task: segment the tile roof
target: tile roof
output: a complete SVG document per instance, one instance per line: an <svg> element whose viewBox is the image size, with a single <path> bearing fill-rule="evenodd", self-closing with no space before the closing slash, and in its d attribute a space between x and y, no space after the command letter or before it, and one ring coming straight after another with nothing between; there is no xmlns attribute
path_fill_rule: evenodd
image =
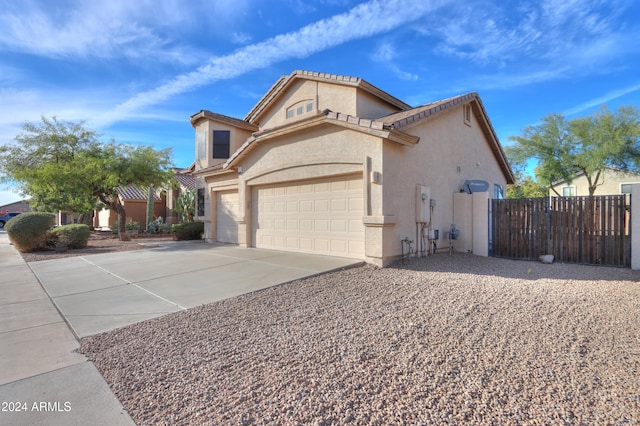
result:
<svg viewBox="0 0 640 426"><path fill-rule="evenodd" d="M379 130L383 130L385 125L382 121L373 120L361 118L354 116L337 112L334 112L329 110L325 110L324 113L329 120L343 121L352 124L362 127L374 129Z"/></svg>
<svg viewBox="0 0 640 426"><path fill-rule="evenodd" d="M397 129L404 126L408 125L425 118L432 117L452 107L469 102L474 99L479 98L477 92L472 92L465 94L441 100L403 111L385 116L376 120L381 121L390 126Z"/></svg>
<svg viewBox="0 0 640 426"><path fill-rule="evenodd" d="M176 173L175 177L178 182L179 182L181 186L190 189L195 189L196 187L196 180L194 176L190 174L186 173Z"/></svg>
<svg viewBox="0 0 640 426"><path fill-rule="evenodd" d="M123 200L147 200L148 196L148 188L141 188L133 184L129 184L128 186L119 186L118 191ZM154 201L161 201L161 198L157 192L154 193Z"/></svg>
<svg viewBox="0 0 640 426"><path fill-rule="evenodd" d="M206 110L202 110L197 113L192 115L190 118L191 125L195 127L195 123L199 120L203 118L207 118L212 120L229 124L233 126L246 129L252 131L257 131L258 127L244 120L239 119L221 114L216 113Z"/></svg>

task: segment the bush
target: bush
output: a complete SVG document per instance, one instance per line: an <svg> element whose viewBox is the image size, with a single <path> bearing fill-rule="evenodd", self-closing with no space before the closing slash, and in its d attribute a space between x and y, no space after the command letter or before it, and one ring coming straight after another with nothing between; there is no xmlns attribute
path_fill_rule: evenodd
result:
<svg viewBox="0 0 640 426"><path fill-rule="evenodd" d="M91 233L89 226L82 224L70 224L54 228L50 233L54 236L55 240L63 244L68 248L73 249L83 248L87 246L87 243Z"/></svg>
<svg viewBox="0 0 640 426"><path fill-rule="evenodd" d="M125 226L125 230L128 231L139 231L141 228L140 224L138 222L131 220L131 221L126 223Z"/></svg>
<svg viewBox="0 0 640 426"><path fill-rule="evenodd" d="M202 235L204 232L204 222L186 222L188 223L177 224L172 226L172 231L176 236L178 240L196 240L201 239Z"/></svg>
<svg viewBox="0 0 640 426"><path fill-rule="evenodd" d="M49 231L55 222L55 216L53 213L31 212L27 212L16 216L7 222L5 226L6 231L14 245L20 252L27 252L37 250L45 247L48 237Z"/></svg>
<svg viewBox="0 0 640 426"><path fill-rule="evenodd" d="M147 228L147 232L151 234L163 233L167 233L171 232L172 228L170 224L165 224L162 217L158 217L158 218L149 223L148 227Z"/></svg>

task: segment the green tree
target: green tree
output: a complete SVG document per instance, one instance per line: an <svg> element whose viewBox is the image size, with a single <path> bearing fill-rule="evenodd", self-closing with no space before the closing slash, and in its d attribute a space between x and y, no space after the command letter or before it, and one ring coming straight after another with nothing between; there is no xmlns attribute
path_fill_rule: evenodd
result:
<svg viewBox="0 0 640 426"><path fill-rule="evenodd" d="M542 119L539 125L526 127L520 136L511 136L510 140L515 141L514 145L506 148L507 155L514 166L521 166L531 159L538 160L538 165L535 170L537 180L541 185L551 188L556 194L561 195L552 187L553 183L562 180L570 183L578 173L583 173L589 183L589 194L593 195L597 187L602 184L602 175L606 167L615 167L623 170L640 171L640 110L633 106L622 106L613 113L604 106L590 117L568 120L561 114L550 114Z"/></svg>
<svg viewBox="0 0 640 426"><path fill-rule="evenodd" d="M18 185L22 195L31 197L31 204L34 209L55 211L61 210L85 213L94 209L96 199L92 196L90 188L81 184L86 180L86 172L78 163L83 152L97 148L99 143L95 132L84 128L81 124L59 121L54 116L50 121L43 116L40 124L24 123L23 132L15 137L15 144L0 146L0 172L5 180Z"/></svg>
<svg viewBox="0 0 640 426"><path fill-rule="evenodd" d="M118 214L118 227L120 236L124 235L126 213L119 196L119 188L132 184L146 187L164 185L172 179L170 150L155 151L152 147L100 142L95 131L84 129L84 124L59 121L54 117L51 121L42 116L42 124L26 123L23 128L24 132L15 138L15 144L0 147L0 172L5 180L17 184L23 195L30 196L35 206L45 210L68 210L80 213L87 213L93 210L99 201Z"/></svg>
<svg viewBox="0 0 640 426"><path fill-rule="evenodd" d="M516 183L507 186L507 198L533 198L546 197L548 194L548 190L531 176L515 171L516 179Z"/></svg>
<svg viewBox="0 0 640 426"><path fill-rule="evenodd" d="M109 208L118 214L118 231L121 238L125 231L126 212L119 196L119 189L130 184L134 184L141 187L160 187L170 184L173 178L172 165L169 149L158 151L148 146L142 146L110 143L102 146L98 149L88 153L85 164L87 168L92 171L90 185L93 191L93 195Z"/></svg>

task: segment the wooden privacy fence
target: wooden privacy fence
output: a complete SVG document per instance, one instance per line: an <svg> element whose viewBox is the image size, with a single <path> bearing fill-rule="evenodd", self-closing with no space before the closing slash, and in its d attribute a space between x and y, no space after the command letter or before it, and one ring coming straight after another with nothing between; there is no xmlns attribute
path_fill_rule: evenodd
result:
<svg viewBox="0 0 640 426"><path fill-rule="evenodd" d="M630 266L630 197L625 195L608 195L610 196L560 197L521 199L491 200L490 223L492 240L490 255L498 257L533 260L544 254L553 254L556 260L563 262L620 266Z"/></svg>

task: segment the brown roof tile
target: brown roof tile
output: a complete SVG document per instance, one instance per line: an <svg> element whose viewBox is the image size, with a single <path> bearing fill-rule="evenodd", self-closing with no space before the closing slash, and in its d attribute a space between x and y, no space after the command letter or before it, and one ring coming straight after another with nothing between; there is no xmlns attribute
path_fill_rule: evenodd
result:
<svg viewBox="0 0 640 426"><path fill-rule="evenodd" d="M466 94L453 97L427 104L414 108L385 116L378 119L375 121L381 121L390 126L398 128L408 125L425 118L433 116L450 108L468 102L479 97L476 92L471 92Z"/></svg>
<svg viewBox="0 0 640 426"><path fill-rule="evenodd" d="M119 186L118 191L123 200L147 200L148 196L148 188L141 188L133 184L129 184L128 186ZM154 194L154 201L162 201L156 190Z"/></svg>

